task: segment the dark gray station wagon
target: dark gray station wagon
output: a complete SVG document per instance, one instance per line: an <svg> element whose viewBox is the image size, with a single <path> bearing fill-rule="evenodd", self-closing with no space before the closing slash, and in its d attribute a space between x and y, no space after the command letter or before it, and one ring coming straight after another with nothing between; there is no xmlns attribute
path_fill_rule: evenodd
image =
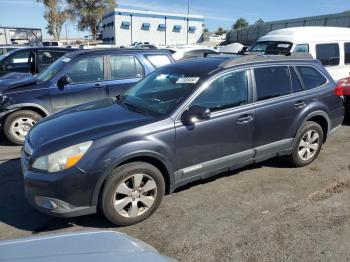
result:
<svg viewBox="0 0 350 262"><path fill-rule="evenodd" d="M296 167L308 165L316 158L330 133L342 124L344 113L342 89L337 86L320 62L302 54L289 56L258 56L252 55L232 58L216 57L189 60L165 66L150 74L125 93L115 98L81 105L46 118L32 129L26 139L22 159L26 195L30 203L39 210L57 216L77 216L96 212L98 205L110 222L120 225L130 225L146 219L158 208L164 194L192 181L277 156L287 155Z"/></svg>

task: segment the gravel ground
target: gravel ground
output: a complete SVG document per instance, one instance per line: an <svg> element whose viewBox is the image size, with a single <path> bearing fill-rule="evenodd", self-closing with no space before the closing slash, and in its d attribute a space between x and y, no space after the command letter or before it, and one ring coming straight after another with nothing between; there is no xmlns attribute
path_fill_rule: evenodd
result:
<svg viewBox="0 0 350 262"><path fill-rule="evenodd" d="M182 261L350 261L350 255L350 161L350 122L347 123L333 136L325 144L321 153L314 163L304 168L292 168L280 159L274 159L230 173L226 173L204 181L194 183L179 190L175 193L165 197L158 211L149 219L137 225L123 228L115 228L100 215L94 215L71 219L60 219L47 216L34 211L27 203L24 196L19 160L15 159L19 153L19 147L13 147L0 140L0 239L8 239L39 234L43 234L81 230L100 229L109 229L124 232L142 240L153 246L162 253Z"/></svg>

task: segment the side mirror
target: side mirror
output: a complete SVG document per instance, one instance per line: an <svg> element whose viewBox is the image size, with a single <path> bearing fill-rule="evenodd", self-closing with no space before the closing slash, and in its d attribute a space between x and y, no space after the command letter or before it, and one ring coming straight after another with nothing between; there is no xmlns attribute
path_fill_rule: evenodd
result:
<svg viewBox="0 0 350 262"><path fill-rule="evenodd" d="M206 108L202 106L196 105L194 105L190 107L190 108L183 112L182 117L181 115L181 120L184 125L192 125L199 121L206 120L210 119L210 115L211 113L210 109Z"/></svg>
<svg viewBox="0 0 350 262"><path fill-rule="evenodd" d="M71 82L71 80L69 76L64 75L63 77L62 75L61 79L60 77L57 83L58 88L63 89L65 85L70 84Z"/></svg>

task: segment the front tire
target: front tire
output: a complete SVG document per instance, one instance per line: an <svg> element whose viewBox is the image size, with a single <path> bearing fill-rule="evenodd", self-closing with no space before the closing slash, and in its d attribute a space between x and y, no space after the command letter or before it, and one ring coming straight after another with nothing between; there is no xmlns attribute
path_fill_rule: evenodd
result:
<svg viewBox="0 0 350 262"><path fill-rule="evenodd" d="M165 182L162 173L154 166L148 163L142 162L131 162L118 167L107 177L100 202L102 211L107 219L114 224L120 226L129 226L140 222L152 215L155 210L159 207L165 192Z"/></svg>
<svg viewBox="0 0 350 262"><path fill-rule="evenodd" d="M311 164L318 155L322 147L324 140L324 135L323 130L319 124L313 121L309 121L304 123L294 140L294 143L291 156L290 155L290 160L293 165L297 167L301 167Z"/></svg>
<svg viewBox="0 0 350 262"><path fill-rule="evenodd" d="M43 118L42 116L35 112L30 110L20 110L12 113L8 115L4 122L4 133L7 139L11 142L17 145L23 145L25 137L33 126Z"/></svg>

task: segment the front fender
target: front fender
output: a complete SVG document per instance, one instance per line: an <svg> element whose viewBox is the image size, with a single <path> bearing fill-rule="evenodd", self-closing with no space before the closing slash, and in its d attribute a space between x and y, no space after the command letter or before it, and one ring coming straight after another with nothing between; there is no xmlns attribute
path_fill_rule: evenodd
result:
<svg viewBox="0 0 350 262"><path fill-rule="evenodd" d="M134 159L142 157L147 157L152 158L162 163L167 170L170 187L169 190L171 191L173 190L172 185L174 185L174 171L173 167L174 163L170 160L176 158L170 157L166 157L170 155L166 148L161 148L160 145L150 141L140 141L126 144L122 146L116 148L111 151L104 157L102 161L106 164L106 168L102 175L99 177L93 192L92 201L92 205L97 205L100 192L102 186L106 178L115 168L121 164ZM135 147L144 149L135 150Z"/></svg>

